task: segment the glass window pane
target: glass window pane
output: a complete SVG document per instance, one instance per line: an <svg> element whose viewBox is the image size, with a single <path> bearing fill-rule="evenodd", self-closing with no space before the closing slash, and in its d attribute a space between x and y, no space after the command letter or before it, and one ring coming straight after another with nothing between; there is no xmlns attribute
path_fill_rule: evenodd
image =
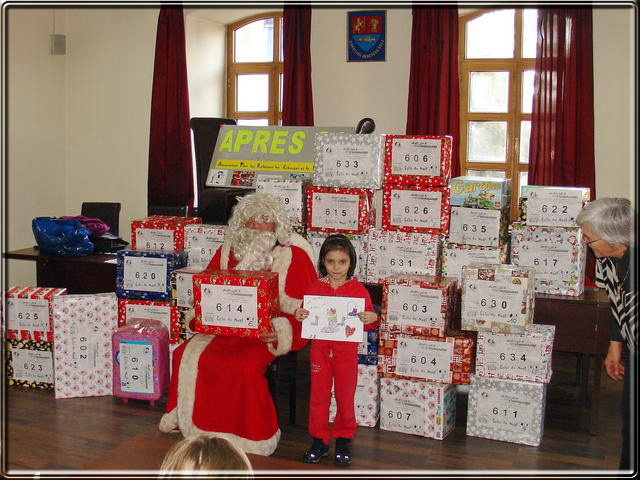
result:
<svg viewBox="0 0 640 480"><path fill-rule="evenodd" d="M506 162L506 145L507 121L474 121L469 122L468 139L468 162L479 162L502 163Z"/></svg>
<svg viewBox="0 0 640 480"><path fill-rule="evenodd" d="M518 194L518 198L520 197L521 187L524 186L528 185L528 171L523 171L525 172L520 172L519 177L519 185L517 190Z"/></svg>
<svg viewBox="0 0 640 480"><path fill-rule="evenodd" d="M470 90L469 99L470 104L469 107L469 112L498 113L503 113L508 112L509 72L470 72L469 86Z"/></svg>
<svg viewBox="0 0 640 480"><path fill-rule="evenodd" d="M283 18L279 23L280 26L279 31L279 40L280 50L279 57L281 62L285 61L284 60L284 56L283 37Z"/></svg>
<svg viewBox="0 0 640 480"><path fill-rule="evenodd" d="M479 170L467 169L467 175L474 176L494 178L505 178L505 171L485 170Z"/></svg>
<svg viewBox="0 0 640 480"><path fill-rule="evenodd" d="M269 62L273 61L273 46L274 38L273 36L274 22L273 18L257 20L238 29L234 33L234 44L235 48L234 57L234 62Z"/></svg>
<svg viewBox="0 0 640 480"><path fill-rule="evenodd" d="M487 13L467 23L466 34L466 58L514 58L514 39L515 35L514 26L515 10L499 10Z"/></svg>
<svg viewBox="0 0 640 480"><path fill-rule="evenodd" d="M522 73L522 88L521 107L522 113L532 113L533 94L534 86L534 80L535 74L534 70L527 70Z"/></svg>
<svg viewBox="0 0 640 480"><path fill-rule="evenodd" d="M535 58L536 54L537 30L537 23L538 11L535 9L523 9L522 57L525 58Z"/></svg>
<svg viewBox="0 0 640 480"><path fill-rule="evenodd" d="M236 111L240 112L245 111L268 111L269 74L247 74L245 75L237 75L237 107Z"/></svg>
<svg viewBox="0 0 640 480"><path fill-rule="evenodd" d="M279 111L282 112L283 106L283 74L280 74L279 77L279 91L280 95L279 102Z"/></svg>
<svg viewBox="0 0 640 480"><path fill-rule="evenodd" d="M261 119L238 119L237 121L237 125L252 126L268 126L268 119L264 118L259 118Z"/></svg>
<svg viewBox="0 0 640 480"><path fill-rule="evenodd" d="M520 137L519 160L520 163L529 163L529 149L530 143L531 125L531 121L522 121L520 125Z"/></svg>

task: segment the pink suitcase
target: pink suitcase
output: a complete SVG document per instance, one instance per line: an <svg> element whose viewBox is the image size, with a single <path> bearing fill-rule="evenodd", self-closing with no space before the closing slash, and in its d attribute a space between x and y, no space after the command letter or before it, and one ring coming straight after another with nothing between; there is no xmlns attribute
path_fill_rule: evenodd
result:
<svg viewBox="0 0 640 480"><path fill-rule="evenodd" d="M122 398L125 403L131 398L146 400L150 401L151 406L167 392L169 381L169 331L161 321L149 319L131 319L128 324L117 329L112 336L113 366L113 396Z"/></svg>

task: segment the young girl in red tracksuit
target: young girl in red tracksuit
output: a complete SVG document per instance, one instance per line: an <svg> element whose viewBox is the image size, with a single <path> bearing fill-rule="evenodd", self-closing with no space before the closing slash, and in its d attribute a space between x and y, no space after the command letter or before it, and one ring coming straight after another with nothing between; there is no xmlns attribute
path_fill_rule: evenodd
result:
<svg viewBox="0 0 640 480"><path fill-rule="evenodd" d="M354 400L358 374L357 357L358 343L315 339L311 343L310 361L311 369L311 386L309 410L309 431L313 439L312 445L302 458L305 463L315 463L328 454L331 437L336 437L335 464L339 466L349 466L351 459L349 444L355 435L356 427ZM366 331L376 327L379 319L373 309L369 293L361 283L353 277L356 264L356 252L348 238L343 235L336 234L328 237L324 242L320 250L318 268L321 277L309 286L305 294L327 296L365 298L365 311L357 313ZM329 412L332 384L334 384L337 411L332 430L329 427ZM295 312L296 319L301 321L308 317L309 311L299 307Z"/></svg>

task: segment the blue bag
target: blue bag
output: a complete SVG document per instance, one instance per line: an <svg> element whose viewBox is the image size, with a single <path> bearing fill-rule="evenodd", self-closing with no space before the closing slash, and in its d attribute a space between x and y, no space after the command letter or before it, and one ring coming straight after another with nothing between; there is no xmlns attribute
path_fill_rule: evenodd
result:
<svg viewBox="0 0 640 480"><path fill-rule="evenodd" d="M80 221L74 220L65 220L48 217L37 217L32 220L32 227L37 245L42 253L67 257L72 257L87 256L93 252L94 246L89 239L90 232Z"/></svg>

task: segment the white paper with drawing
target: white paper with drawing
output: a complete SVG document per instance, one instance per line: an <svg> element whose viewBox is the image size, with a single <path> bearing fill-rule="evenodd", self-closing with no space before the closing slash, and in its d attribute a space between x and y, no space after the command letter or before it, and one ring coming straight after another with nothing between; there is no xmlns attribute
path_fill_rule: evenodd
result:
<svg viewBox="0 0 640 480"><path fill-rule="evenodd" d="M309 311L309 316L303 321L301 337L305 338L353 342L360 342L363 337L363 323L356 314L365 310L365 302L364 298L320 296L304 295L303 308Z"/></svg>

